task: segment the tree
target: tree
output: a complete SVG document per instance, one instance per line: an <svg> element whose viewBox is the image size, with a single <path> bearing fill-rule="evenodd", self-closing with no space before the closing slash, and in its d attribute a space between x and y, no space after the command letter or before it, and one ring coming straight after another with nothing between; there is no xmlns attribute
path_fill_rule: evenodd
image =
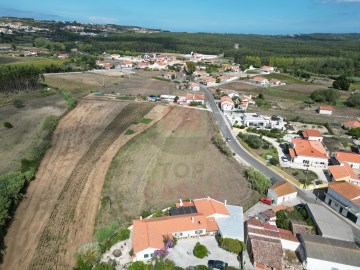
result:
<svg viewBox="0 0 360 270"><path fill-rule="evenodd" d="M264 100L264 95L261 93L260 93L257 98L263 100Z"/></svg>
<svg viewBox="0 0 360 270"><path fill-rule="evenodd" d="M353 128L348 131L347 134L352 136L357 139L360 138L360 129L359 127L357 128Z"/></svg>
<svg viewBox="0 0 360 270"><path fill-rule="evenodd" d="M218 242L219 246L225 250L233 253L238 254L245 248L245 244L239 240L236 239L226 238L217 237Z"/></svg>
<svg viewBox="0 0 360 270"><path fill-rule="evenodd" d="M263 174L259 171L251 167L246 170L246 174L251 188L258 191L261 194L265 194L267 190L271 185L271 180L267 176Z"/></svg>
<svg viewBox="0 0 360 270"><path fill-rule="evenodd" d="M290 221L288 219L284 210L281 210L276 213L276 223L277 227L287 230L291 229L290 228Z"/></svg>
<svg viewBox="0 0 360 270"><path fill-rule="evenodd" d="M14 50L14 52L17 48L16 44L12 43L11 46L12 50Z"/></svg>
<svg viewBox="0 0 360 270"><path fill-rule="evenodd" d="M352 94L347 100L346 102L347 106L352 107L360 107L360 93L355 93L357 94Z"/></svg>
<svg viewBox="0 0 360 270"><path fill-rule="evenodd" d="M259 149L263 145L263 141L259 136L255 135L245 135L244 140L251 148L255 149Z"/></svg>
<svg viewBox="0 0 360 270"><path fill-rule="evenodd" d="M189 75L193 74L194 71L195 73L196 68L196 64L194 62L190 61L189 61L187 62L186 63L187 71Z"/></svg>
<svg viewBox="0 0 360 270"><path fill-rule="evenodd" d="M174 74L173 75L172 73L171 78L173 81L176 77L176 75Z"/></svg>
<svg viewBox="0 0 360 270"><path fill-rule="evenodd" d="M350 82L345 75L342 75L338 77L333 83L333 88L338 89L345 90L349 90L350 86Z"/></svg>
<svg viewBox="0 0 360 270"><path fill-rule="evenodd" d="M99 244L97 243L87 243L80 247L77 254L80 259L86 264L89 265L93 265L98 262L101 256L101 249Z"/></svg>
<svg viewBox="0 0 360 270"><path fill-rule="evenodd" d="M8 129L13 128L13 125L9 122L4 122L4 127Z"/></svg>
<svg viewBox="0 0 360 270"><path fill-rule="evenodd" d="M174 99L174 103L178 103L177 102L179 98L179 96L176 96Z"/></svg>
<svg viewBox="0 0 360 270"><path fill-rule="evenodd" d="M198 242L197 242L193 250L193 252L194 256L201 259L207 256L208 255L208 251L206 247L206 246L203 245Z"/></svg>
<svg viewBox="0 0 360 270"><path fill-rule="evenodd" d="M339 92L333 89L322 89L320 90L316 90L311 93L310 97L313 101L318 102L323 102L334 103L339 96Z"/></svg>
<svg viewBox="0 0 360 270"><path fill-rule="evenodd" d="M146 264L142 261L139 261L135 262L131 263L131 264L128 269L129 270L150 270L150 269L149 265Z"/></svg>

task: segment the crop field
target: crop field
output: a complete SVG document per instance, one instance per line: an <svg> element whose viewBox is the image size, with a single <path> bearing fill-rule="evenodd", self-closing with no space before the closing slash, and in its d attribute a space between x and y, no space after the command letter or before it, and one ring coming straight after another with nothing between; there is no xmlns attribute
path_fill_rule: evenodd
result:
<svg viewBox="0 0 360 270"><path fill-rule="evenodd" d="M210 196L221 201L227 199L229 203L240 205L246 207L253 204L258 197L257 193L249 189L247 181L244 174L245 168L233 159L221 154L211 140L217 129L209 112L193 109L178 107L172 107L170 112L156 124L139 135L123 146L114 159L109 169L104 185L102 195L103 199L97 217L97 228L106 227L118 220L122 226L130 225L131 219L140 216L143 210L155 211L172 205L181 198L198 198Z"/></svg>
<svg viewBox="0 0 360 270"><path fill-rule="evenodd" d="M26 197L17 209L15 219L9 229L6 239L7 248L2 269L71 269L75 263L75 253L82 243L91 241L93 233L93 226L100 196L103 179L101 173L105 176L108 167L113 157L108 153L109 149L115 153L121 147L121 143L114 144L121 134L131 125L143 117L155 119L157 117L145 115L155 105L147 103L133 103L110 101L81 100L76 108L67 114L60 122L54 134L53 145L45 155L36 177L28 189ZM136 131L139 129L131 127Z"/></svg>
<svg viewBox="0 0 360 270"><path fill-rule="evenodd" d="M42 125L45 118L51 115L58 116L65 112L67 107L64 98L57 94L52 94L54 95L30 100L24 100L24 108L15 108L12 104L0 107L0 174L19 169L21 159L26 157L29 153L29 148L37 141L39 134L42 129ZM13 128L8 129L3 126L6 121L13 125Z"/></svg>

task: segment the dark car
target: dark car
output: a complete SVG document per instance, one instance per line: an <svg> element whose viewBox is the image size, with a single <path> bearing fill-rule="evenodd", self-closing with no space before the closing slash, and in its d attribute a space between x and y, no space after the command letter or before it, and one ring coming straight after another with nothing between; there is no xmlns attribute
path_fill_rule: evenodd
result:
<svg viewBox="0 0 360 270"><path fill-rule="evenodd" d="M215 268L223 270L224 269L227 267L228 267L228 263L222 262L224 261L216 260L209 260L208 263L208 267L211 268Z"/></svg>

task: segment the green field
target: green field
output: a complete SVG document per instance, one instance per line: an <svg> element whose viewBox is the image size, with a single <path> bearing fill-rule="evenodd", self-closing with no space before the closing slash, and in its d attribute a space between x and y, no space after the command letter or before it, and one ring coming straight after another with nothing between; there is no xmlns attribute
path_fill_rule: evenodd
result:
<svg viewBox="0 0 360 270"><path fill-rule="evenodd" d="M66 59L46 59L40 60L32 58L23 58L28 60L22 61L21 59L17 58L15 62L5 63L4 64L21 66L32 65L39 68L44 68L44 67L52 65L59 66L63 65L66 61L69 61ZM12 58L5 58L0 58L0 64L1 62L2 61L10 61L8 60Z"/></svg>

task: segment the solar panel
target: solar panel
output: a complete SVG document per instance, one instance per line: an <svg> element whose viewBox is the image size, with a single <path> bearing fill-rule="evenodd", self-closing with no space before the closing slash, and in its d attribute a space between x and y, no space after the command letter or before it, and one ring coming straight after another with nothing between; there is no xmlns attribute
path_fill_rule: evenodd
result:
<svg viewBox="0 0 360 270"><path fill-rule="evenodd" d="M170 211L170 216L181 215L197 213L197 211L195 207L196 206L189 206L187 207L171 208Z"/></svg>

